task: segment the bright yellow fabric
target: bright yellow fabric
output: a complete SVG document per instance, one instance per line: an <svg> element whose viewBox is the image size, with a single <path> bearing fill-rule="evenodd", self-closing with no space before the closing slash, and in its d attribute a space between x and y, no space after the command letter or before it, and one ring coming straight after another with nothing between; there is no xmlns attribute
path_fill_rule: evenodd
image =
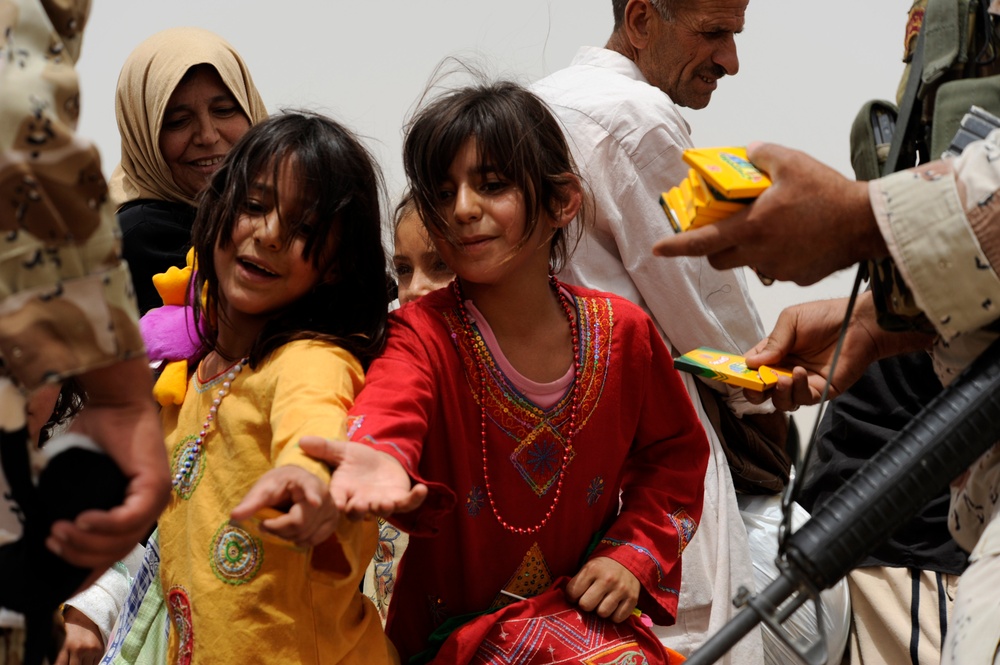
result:
<svg viewBox="0 0 1000 665"><path fill-rule="evenodd" d="M363 383L363 370L351 354L335 346L314 341L295 341L280 348L257 371L246 367L234 381L203 444L203 470L187 499L175 490L160 523L163 590L175 629L185 616L178 608L186 597L190 607L190 640L193 663L245 663L360 664L396 662L395 652L384 635L375 606L359 592L359 584L376 547L376 522L341 521L337 535L312 551L300 551L273 540L255 540L259 569L249 565L247 574L230 576L227 582L218 563L212 564L216 534L227 528L230 512L260 476L275 466L295 464L329 480L329 469L304 455L296 442L307 433L344 438L346 413ZM224 377L204 382L193 376L183 405L162 410L170 458L190 435L197 435ZM168 662L185 662L177 657L183 635L172 629ZM240 555L240 549L234 547L222 553Z"/></svg>

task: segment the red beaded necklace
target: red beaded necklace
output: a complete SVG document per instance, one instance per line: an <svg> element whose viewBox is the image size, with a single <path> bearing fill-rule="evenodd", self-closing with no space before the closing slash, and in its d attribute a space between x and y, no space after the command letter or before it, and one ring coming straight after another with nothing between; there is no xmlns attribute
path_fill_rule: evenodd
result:
<svg viewBox="0 0 1000 665"><path fill-rule="evenodd" d="M533 527L517 527L507 522L501 515L495 501L491 486L487 460L487 429L486 396L487 369L483 357L485 353L485 343L480 340L479 344L483 347L476 355L477 368L480 376L479 387L480 427L484 481L487 495L493 514L504 529L510 532L523 535L536 533L549 521L560 499L563 482L571 455L572 441L577 431L577 422L579 399L580 371L578 330L573 314L573 306L554 275L550 275L550 283L565 313L571 329L574 369L568 430L565 440L565 447L554 495L552 502L541 521ZM452 283L452 288L458 303L464 334L471 347L477 346L459 281L455 279Z"/></svg>

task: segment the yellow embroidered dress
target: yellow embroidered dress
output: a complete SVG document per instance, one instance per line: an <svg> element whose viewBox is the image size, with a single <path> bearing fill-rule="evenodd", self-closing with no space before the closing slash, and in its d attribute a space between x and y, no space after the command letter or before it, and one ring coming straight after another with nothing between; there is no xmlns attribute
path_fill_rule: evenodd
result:
<svg viewBox="0 0 1000 665"><path fill-rule="evenodd" d="M304 455L296 443L303 435L343 436L346 413L363 383L362 367L352 355L336 346L316 341L294 341L278 349L257 369L235 367L211 379L192 375L183 405L164 408L164 428L176 482L170 504L160 520L162 587L172 622L168 663L395 663L395 652L383 634L376 607L359 592L359 584L376 548L376 522L342 521L334 538L308 551L230 524L229 514L260 476L273 467L294 463L328 480L329 469ZM202 427L216 398L218 412L202 435Z"/></svg>

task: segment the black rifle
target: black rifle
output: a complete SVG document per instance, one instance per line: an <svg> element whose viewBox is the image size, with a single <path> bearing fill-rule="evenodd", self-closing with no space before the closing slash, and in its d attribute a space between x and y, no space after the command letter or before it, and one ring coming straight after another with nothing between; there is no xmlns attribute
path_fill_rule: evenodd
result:
<svg viewBox="0 0 1000 665"><path fill-rule="evenodd" d="M817 601L817 619L821 637L810 644L794 640L779 624L807 600L817 598L820 590L829 588L854 568L870 551L886 540L895 528L911 519L920 509L1000 438L1000 340L993 345L840 488L799 530L789 536L777 561L781 576L753 598L746 594L739 601L748 606L690 656L685 665L707 665L716 661L762 620L768 624L792 646L806 663L820 665L826 661L826 650L822 639L822 615Z"/></svg>

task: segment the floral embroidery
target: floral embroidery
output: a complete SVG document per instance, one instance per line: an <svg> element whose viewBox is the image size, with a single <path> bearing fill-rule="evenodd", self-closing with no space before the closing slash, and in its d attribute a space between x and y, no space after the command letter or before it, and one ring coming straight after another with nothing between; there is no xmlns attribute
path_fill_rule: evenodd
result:
<svg viewBox="0 0 1000 665"><path fill-rule="evenodd" d="M560 457L557 452L555 445L552 441L541 441L534 444L527 452L528 464L531 466L533 473L552 473L558 469Z"/></svg>
<svg viewBox="0 0 1000 665"><path fill-rule="evenodd" d="M474 517L478 516L484 504L486 496L482 487L478 486L474 486L469 492L466 498L466 507L470 516Z"/></svg>
<svg viewBox="0 0 1000 665"><path fill-rule="evenodd" d="M397 564L396 556L397 552L396 545L401 536L400 530L379 517L379 542L373 559L374 565L374 578L375 589L372 599L380 613L384 617L392 593L394 589L394 571Z"/></svg>
<svg viewBox="0 0 1000 665"><path fill-rule="evenodd" d="M263 542L243 529L224 523L214 535L211 546L211 567L216 576L227 584L238 585L250 582L258 574L263 558Z"/></svg>
<svg viewBox="0 0 1000 665"><path fill-rule="evenodd" d="M178 641L177 665L190 665L193 659L193 649L194 643L191 604L185 589L179 585L170 589L167 595L167 605L173 626L177 633Z"/></svg>
<svg viewBox="0 0 1000 665"><path fill-rule="evenodd" d="M693 537L697 529L697 522L683 509L679 509L672 514L666 517L670 521L678 535L678 556L679 558Z"/></svg>
<svg viewBox="0 0 1000 665"><path fill-rule="evenodd" d="M544 421L527 436L510 457L511 462L538 497L544 496L552 485L557 482L562 464L562 459L565 449L565 441L560 433L552 428L549 422ZM570 449L569 454L569 465L575 456L575 450Z"/></svg>
<svg viewBox="0 0 1000 665"><path fill-rule="evenodd" d="M204 474L205 466L205 457L203 449L196 442L198 436L190 435L181 440L174 448L171 466L173 470L172 477L178 479L173 488L180 498L186 500L190 498Z"/></svg>
<svg viewBox="0 0 1000 665"><path fill-rule="evenodd" d="M604 479L600 476L596 476L587 489L587 502L588 506L592 506L596 504L602 496L604 492L604 485L605 487Z"/></svg>

